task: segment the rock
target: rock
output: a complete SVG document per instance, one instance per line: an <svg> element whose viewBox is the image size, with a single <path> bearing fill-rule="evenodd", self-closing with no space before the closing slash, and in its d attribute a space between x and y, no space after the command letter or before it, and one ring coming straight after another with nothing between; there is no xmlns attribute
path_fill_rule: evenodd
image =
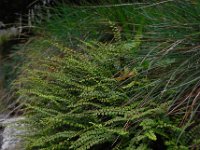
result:
<svg viewBox="0 0 200 150"><path fill-rule="evenodd" d="M0 22L0 29L3 28L5 28L5 24L1 21Z"/></svg>
<svg viewBox="0 0 200 150"><path fill-rule="evenodd" d="M3 136L2 136L4 129L1 125L0 127L0 145L2 145L3 141Z"/></svg>
<svg viewBox="0 0 200 150"><path fill-rule="evenodd" d="M25 132L20 129L22 126L18 121L25 119L22 117L16 117L14 118L4 119L0 119L0 123L2 127L2 130L0 130L0 134L1 148L0 150L22 150L24 149L22 145L22 140L19 136L23 134Z"/></svg>
<svg viewBox="0 0 200 150"><path fill-rule="evenodd" d="M16 27L10 27L12 28L4 29L0 30L0 36L1 38L10 39L8 38L12 37L16 36L20 34L19 30L19 26L18 28Z"/></svg>

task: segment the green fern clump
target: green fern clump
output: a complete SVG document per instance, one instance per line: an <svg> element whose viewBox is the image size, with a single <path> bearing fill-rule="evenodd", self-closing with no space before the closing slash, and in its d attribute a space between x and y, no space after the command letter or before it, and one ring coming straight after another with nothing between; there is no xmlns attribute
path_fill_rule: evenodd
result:
<svg viewBox="0 0 200 150"><path fill-rule="evenodd" d="M25 137L27 144L27 149L78 149L82 150L91 149L165 149L187 149L197 146L199 135L191 135L198 127L197 122L192 119L188 121L189 116L193 117L195 111L189 108L199 108L194 106L196 99L184 97L191 88L198 89L198 84L194 84L198 81L199 53L194 49L188 49L188 44L194 48L198 45L198 38L199 34L190 34L196 32L196 26L191 27L186 24L183 29L180 23L184 24L189 22L198 22L195 16L191 17L185 14L185 10L195 14L198 12L197 6L189 2L176 1L158 5L161 3L153 3L148 5L132 6L123 6L114 5L107 7L101 7L95 6L95 13L93 6L81 7L76 8L72 7L60 6L55 11L56 15L45 22L44 32L27 46L25 55L27 63L22 67L22 73L13 84L19 94L21 103L24 104L24 109L26 116L24 123L28 133ZM185 15L185 20L180 19L177 21L176 15L179 16ZM176 10L175 15L168 10ZM190 123L191 120L195 122L194 127ZM187 116L183 119L183 112ZM191 57L185 55L189 53ZM192 76L188 73L192 71ZM187 39L188 43L184 43Z"/></svg>
<svg viewBox="0 0 200 150"><path fill-rule="evenodd" d="M156 104L153 99L147 102L142 101L143 95L137 97L133 100L133 95L139 91L147 95L147 89L151 87L151 80L138 73L144 69L137 64L132 64L133 59L136 58L135 47L126 46L127 43L122 42L121 44L85 43L80 47L84 50L78 51L65 47L60 42L41 38L39 41L37 40L30 45L27 50L27 55L32 57L27 58L28 63L24 67L24 71L15 83L15 87L19 86L18 92L25 107L27 118L24 122L27 128L29 135L27 135L27 149L98 149L98 147L106 147L109 149L123 149L140 148L142 145L148 148L152 147L153 143L157 141L157 137L161 137L164 140L171 141L172 137L181 133L181 128L177 127L176 123L170 122L165 115L171 102ZM36 51L33 45L37 45L41 50Z"/></svg>

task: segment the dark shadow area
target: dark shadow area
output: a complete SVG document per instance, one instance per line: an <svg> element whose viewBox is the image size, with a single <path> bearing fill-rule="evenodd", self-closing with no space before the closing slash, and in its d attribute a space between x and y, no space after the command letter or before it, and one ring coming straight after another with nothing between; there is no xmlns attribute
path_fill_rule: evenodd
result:
<svg viewBox="0 0 200 150"><path fill-rule="evenodd" d="M0 124L0 150L3 142L3 138L2 134L3 134L4 129Z"/></svg>

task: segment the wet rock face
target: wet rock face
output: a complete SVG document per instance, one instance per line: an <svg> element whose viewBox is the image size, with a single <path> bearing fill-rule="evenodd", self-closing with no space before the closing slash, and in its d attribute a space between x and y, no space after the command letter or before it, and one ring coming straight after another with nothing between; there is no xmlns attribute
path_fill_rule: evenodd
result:
<svg viewBox="0 0 200 150"><path fill-rule="evenodd" d="M19 121L25 118L19 117L15 117L17 118L11 118L3 120L4 119L0 119L1 130L0 131L0 150L22 150L24 149L22 145L22 141L19 136L23 134L25 132L20 129L21 125L22 126L18 121Z"/></svg>

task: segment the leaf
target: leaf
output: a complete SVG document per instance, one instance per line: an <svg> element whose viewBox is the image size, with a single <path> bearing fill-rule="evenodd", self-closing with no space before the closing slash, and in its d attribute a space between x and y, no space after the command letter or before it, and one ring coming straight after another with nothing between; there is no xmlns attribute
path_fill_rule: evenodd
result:
<svg viewBox="0 0 200 150"><path fill-rule="evenodd" d="M156 135L154 134L153 130L150 130L146 132L145 135L151 140L156 141L157 139Z"/></svg>
<svg viewBox="0 0 200 150"><path fill-rule="evenodd" d="M131 77L134 77L139 73L135 70L137 69L134 69L130 71L129 68L125 67L124 70L124 71L119 72L122 74L120 76L115 78L117 81L122 81L127 79Z"/></svg>

